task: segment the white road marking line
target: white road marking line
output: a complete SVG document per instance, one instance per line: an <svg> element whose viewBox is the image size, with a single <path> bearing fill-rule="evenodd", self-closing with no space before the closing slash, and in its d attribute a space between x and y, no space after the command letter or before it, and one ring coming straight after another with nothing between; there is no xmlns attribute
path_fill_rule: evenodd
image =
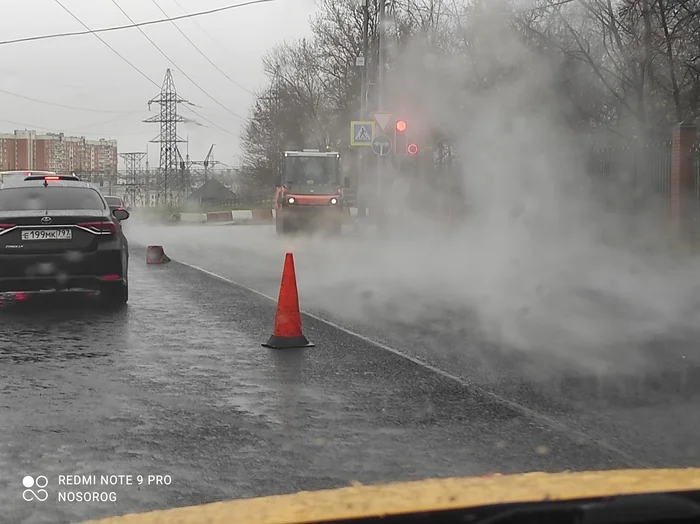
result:
<svg viewBox="0 0 700 524"><path fill-rule="evenodd" d="M482 388L462 378L447 372L396 349L339 325L329 320L302 310L301 313L338 330L400 357L434 373L479 393L526 416L543 421L553 429L591 442L602 448L617 454L629 461L631 466L647 468L655 467L651 464L637 459L614 445L588 435L583 431L566 425L546 415L533 410L519 403ZM222 281L274 302L278 299L200 267L180 261L172 260L179 264L201 272Z"/></svg>

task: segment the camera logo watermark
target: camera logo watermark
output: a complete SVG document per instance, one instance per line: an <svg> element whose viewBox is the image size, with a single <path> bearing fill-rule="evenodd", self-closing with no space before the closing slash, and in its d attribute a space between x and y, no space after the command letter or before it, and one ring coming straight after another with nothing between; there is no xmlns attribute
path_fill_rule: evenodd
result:
<svg viewBox="0 0 700 524"><path fill-rule="evenodd" d="M22 483L26 489L23 491L22 496L25 501L31 501L36 500L42 502L47 500L48 496L48 492L44 489L48 486L48 481L47 477L40 475L35 478L29 475L28 475L23 478ZM38 488L36 491L30 488Z"/></svg>

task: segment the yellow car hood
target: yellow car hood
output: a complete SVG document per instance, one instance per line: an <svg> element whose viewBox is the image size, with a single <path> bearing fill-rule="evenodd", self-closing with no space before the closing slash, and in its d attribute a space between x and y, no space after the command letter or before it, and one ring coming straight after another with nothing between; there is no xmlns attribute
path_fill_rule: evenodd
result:
<svg viewBox="0 0 700 524"><path fill-rule="evenodd" d="M371 486L356 485L344 488L238 500L101 519L84 524L302 524L313 522L456 509L496 504L592 498L624 494L700 490L700 468L677 469L618 470L589 472L542 473L439 479Z"/></svg>

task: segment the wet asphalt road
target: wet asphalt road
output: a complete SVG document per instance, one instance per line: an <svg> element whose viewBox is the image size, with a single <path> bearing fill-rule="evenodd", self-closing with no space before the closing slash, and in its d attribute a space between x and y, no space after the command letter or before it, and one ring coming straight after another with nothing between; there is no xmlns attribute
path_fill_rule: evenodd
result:
<svg viewBox="0 0 700 524"><path fill-rule="evenodd" d="M0 500L4 522L63 522L220 500L340 486L356 481L367 483L441 476L635 466L698 466L697 368L685 357L686 349L680 344L660 360L655 373L602 379L584 374L534 379L530 370L537 362L520 362L512 355L477 346L461 333L391 322L351 316L339 288L348 282L327 280L319 265L341 264L343 254L314 239L279 241L270 227L132 227L131 299L125 311L99 311L88 302L27 304L0 312ZM263 296L177 262L164 266L145 266L145 243L162 243L171 257L221 275L267 295L276 296L284 251L295 250L302 307L345 328L306 316L303 327L316 348L281 352L259 347L271 334L275 304ZM59 486L59 475L170 475L171 485L111 486ZM25 502L22 497L24 475L47 476L49 497L45 502ZM114 492L117 501L82 503L56 500L60 492ZM436 372L391 352L395 349L447 372Z"/></svg>

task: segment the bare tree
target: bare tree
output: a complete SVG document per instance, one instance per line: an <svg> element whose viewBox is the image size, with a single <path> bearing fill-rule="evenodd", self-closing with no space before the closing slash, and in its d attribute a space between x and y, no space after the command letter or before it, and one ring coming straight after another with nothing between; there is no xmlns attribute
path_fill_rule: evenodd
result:
<svg viewBox="0 0 700 524"><path fill-rule="evenodd" d="M529 51L548 63L555 79L552 88L567 101L560 109L570 127L582 133L599 132L626 139L643 138L667 133L669 127L681 121L694 121L700 115L700 0L535 0L525 9L515 0L390 0L389 10L393 23L389 29L389 62L387 78L391 85L395 104L416 109L426 102L425 93L418 92L428 84L433 93L440 90L439 79L455 70L453 80L461 86L461 92L445 91L439 96L453 98L442 105L465 113L470 95L501 89L529 67L526 59L519 62L506 54L514 47L500 43L505 39L518 39ZM249 120L244 141L245 161L260 180L270 184L282 147L316 147L328 141L336 148L347 147L347 124L359 113L360 71L354 63L362 48L362 12L358 3L341 0L320 0L318 13L312 21L312 38L278 47L264 61L270 76L270 86L259 95ZM371 1L370 40L373 53L367 58L370 83L375 81L377 38L377 5ZM442 128L441 145L448 138Z"/></svg>

